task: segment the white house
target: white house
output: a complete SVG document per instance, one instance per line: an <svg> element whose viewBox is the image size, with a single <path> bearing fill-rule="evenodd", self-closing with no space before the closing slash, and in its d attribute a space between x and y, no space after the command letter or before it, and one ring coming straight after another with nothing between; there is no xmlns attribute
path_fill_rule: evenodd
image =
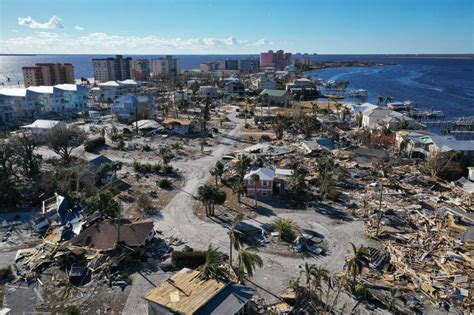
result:
<svg viewBox="0 0 474 315"><path fill-rule="evenodd" d="M120 119L128 119L135 116L136 113L138 109L137 104L137 97L132 95L124 95L116 98L111 106L111 110L113 115Z"/></svg>
<svg viewBox="0 0 474 315"><path fill-rule="evenodd" d="M65 123L61 121L51 120L36 120L31 124L22 126L21 128L28 129L32 132L32 134L37 136L41 136L50 131L59 128L66 127Z"/></svg>
<svg viewBox="0 0 474 315"><path fill-rule="evenodd" d="M421 126L413 119L401 113L392 110L379 108L368 108L362 112L362 127L369 129L379 129L384 126L390 129L413 129L417 128Z"/></svg>
<svg viewBox="0 0 474 315"><path fill-rule="evenodd" d="M139 83L135 81L130 79L122 81L108 81L103 83L99 83L98 88L92 88L92 95L95 101L112 102L118 97L124 95L138 92Z"/></svg>

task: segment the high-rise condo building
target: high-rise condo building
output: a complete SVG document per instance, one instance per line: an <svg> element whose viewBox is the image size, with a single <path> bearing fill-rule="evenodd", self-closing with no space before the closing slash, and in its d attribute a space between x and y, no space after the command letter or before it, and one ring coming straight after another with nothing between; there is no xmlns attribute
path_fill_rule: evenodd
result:
<svg viewBox="0 0 474 315"><path fill-rule="evenodd" d="M74 66L69 63L62 64L58 63L38 63L32 67L22 67L25 87L34 86L52 86L57 84L74 83Z"/></svg>
<svg viewBox="0 0 474 315"><path fill-rule="evenodd" d="M287 66L291 64L292 58L292 54L290 53L286 53L282 50L277 50L279 51L274 52L271 50L267 51L269 52L264 52L260 54L260 67L271 67L279 69L282 69Z"/></svg>
<svg viewBox="0 0 474 315"><path fill-rule="evenodd" d="M180 68L179 59L174 58L171 56L167 56L163 58L152 59L152 75L155 77L173 75L178 75L180 72Z"/></svg>
<svg viewBox="0 0 474 315"><path fill-rule="evenodd" d="M92 59L93 65L94 77L95 81L101 82L122 80L131 79L132 63L132 58L130 57L125 58L121 55L116 55L115 58Z"/></svg>

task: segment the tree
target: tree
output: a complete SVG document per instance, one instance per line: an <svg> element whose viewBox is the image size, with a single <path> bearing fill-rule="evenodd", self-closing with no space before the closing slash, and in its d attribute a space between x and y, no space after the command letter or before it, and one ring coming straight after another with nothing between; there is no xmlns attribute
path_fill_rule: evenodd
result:
<svg viewBox="0 0 474 315"><path fill-rule="evenodd" d="M15 153L11 145L6 141L0 139L0 204L3 212L4 211L10 208L15 208L20 205L20 201L22 200L21 195L17 187L18 179L15 168Z"/></svg>
<svg viewBox="0 0 474 315"><path fill-rule="evenodd" d="M260 179L260 176L256 173L255 173L251 175L251 180L253 181L254 185L254 193L255 203L255 207L256 209L258 205L257 190L257 185Z"/></svg>
<svg viewBox="0 0 474 315"><path fill-rule="evenodd" d="M211 100L209 96L207 96L204 103L205 103L204 109L203 111L203 115L201 123L201 127L204 132L207 133L207 121L211 120L210 119L210 110Z"/></svg>
<svg viewBox="0 0 474 315"><path fill-rule="evenodd" d="M247 277L253 277L256 266L261 267L263 266L263 262L261 258L258 254L258 249L253 246L249 246L245 248L240 248L238 252L238 278L240 283Z"/></svg>
<svg viewBox="0 0 474 315"><path fill-rule="evenodd" d="M217 248L212 247L212 245L209 245L206 255L205 263L198 268L201 272L201 276L206 279L226 280L228 277L227 271L225 267L225 255Z"/></svg>
<svg viewBox="0 0 474 315"><path fill-rule="evenodd" d="M391 96L387 96L385 99L386 105L389 103L393 102L393 97Z"/></svg>
<svg viewBox="0 0 474 315"><path fill-rule="evenodd" d="M347 270L348 274L352 276L352 286L355 290L356 281L356 277L361 274L362 270L364 266L368 265L370 257L370 253L369 253L368 249L362 246L358 248L351 242L352 250L353 248L353 253L347 260L347 264L348 268Z"/></svg>
<svg viewBox="0 0 474 315"><path fill-rule="evenodd" d="M241 195L242 195L246 192L243 182L239 179L232 181L231 188L233 191L233 192L237 194L237 199L238 203L241 203Z"/></svg>
<svg viewBox="0 0 474 315"><path fill-rule="evenodd" d="M312 293L313 296L317 290L319 294L320 299L322 295L322 280L329 281L329 271L323 267L312 264L305 263L301 271L300 270L300 275L304 275L306 286L307 291Z"/></svg>
<svg viewBox="0 0 474 315"><path fill-rule="evenodd" d="M312 272L311 271L312 277L312 284L313 290L318 291L319 293L319 297L321 300L322 296L322 281L329 281L329 271L323 267L313 265Z"/></svg>
<svg viewBox="0 0 474 315"><path fill-rule="evenodd" d="M226 198L226 194L223 190L218 188L218 187L206 184L198 188L198 199L202 202L205 207L206 212L206 216L215 215L215 205L221 205L225 202Z"/></svg>
<svg viewBox="0 0 474 315"><path fill-rule="evenodd" d="M342 110L342 122L344 123L346 119L346 117L350 115L351 113L350 109L344 106L344 108Z"/></svg>
<svg viewBox="0 0 474 315"><path fill-rule="evenodd" d="M445 179L453 180L457 179L462 176L463 169L460 161L459 160L459 154L453 151L445 152L440 151L432 155L426 159L422 167L422 171L428 174L433 178L439 177Z"/></svg>
<svg viewBox="0 0 474 315"><path fill-rule="evenodd" d="M25 176L31 179L35 178L40 172L40 167L42 159L42 155L35 154L35 150L37 149L38 145L38 141L33 137L25 134L21 134L13 139L12 144L15 155L15 161L19 168L20 173Z"/></svg>
<svg viewBox="0 0 474 315"><path fill-rule="evenodd" d="M171 150L169 147L165 146L166 147L161 147L159 150L159 154L162 160L164 166L168 166L169 162L170 163L172 156Z"/></svg>
<svg viewBox="0 0 474 315"><path fill-rule="evenodd" d="M297 225L296 224L293 220L285 218L277 218L272 222L272 226L275 231L279 232L280 236L280 238L287 241L291 241L293 240L298 229Z"/></svg>
<svg viewBox="0 0 474 315"><path fill-rule="evenodd" d="M377 105L379 105L379 106L383 103L385 99L384 96L379 95L377 98Z"/></svg>
<svg viewBox="0 0 474 315"><path fill-rule="evenodd" d="M300 194L304 192L306 188L306 184L304 175L298 172L294 172L290 177L288 182L288 186L291 191L296 194Z"/></svg>
<svg viewBox="0 0 474 315"><path fill-rule="evenodd" d="M222 176L224 173L224 165L221 161L217 161L215 165L210 171L211 175L215 177L215 183L216 187L218 183L218 179L222 180Z"/></svg>
<svg viewBox="0 0 474 315"><path fill-rule="evenodd" d="M114 196L110 190L106 189L98 189L93 196L89 197L86 201L86 206L89 212L93 212L98 211L102 213L102 214L111 218L116 218L120 216L121 209L121 205L118 201L114 199Z"/></svg>
<svg viewBox="0 0 474 315"><path fill-rule="evenodd" d="M238 230L238 226L241 222L243 218L243 216L241 215L237 215L229 229L228 235L229 235L230 244L229 251L229 263L232 268L233 258L233 251L234 249L238 251L241 246L240 234L243 233Z"/></svg>
<svg viewBox="0 0 474 315"><path fill-rule="evenodd" d="M396 302L402 295L398 289L397 288L393 288L391 289L390 290L390 294L386 296L386 303L387 301L389 311L394 311Z"/></svg>
<svg viewBox="0 0 474 315"><path fill-rule="evenodd" d="M59 127L50 131L46 134L46 142L49 148L59 155L66 163L70 161L70 156L73 149L79 146L83 143L86 138L85 132L76 126L71 126L67 127Z"/></svg>
<svg viewBox="0 0 474 315"><path fill-rule="evenodd" d="M206 139L202 138L204 139L201 139L199 143L200 143L200 151L203 152L204 152L204 148L207 144L207 143Z"/></svg>
<svg viewBox="0 0 474 315"><path fill-rule="evenodd" d="M278 114L273 120L272 127L277 139L280 140L283 138L284 132L289 127L290 123L288 117Z"/></svg>
<svg viewBox="0 0 474 315"><path fill-rule="evenodd" d="M251 160L248 156L244 154L241 154L233 161L234 167L236 171L239 175L240 180L243 180L244 176L251 164Z"/></svg>

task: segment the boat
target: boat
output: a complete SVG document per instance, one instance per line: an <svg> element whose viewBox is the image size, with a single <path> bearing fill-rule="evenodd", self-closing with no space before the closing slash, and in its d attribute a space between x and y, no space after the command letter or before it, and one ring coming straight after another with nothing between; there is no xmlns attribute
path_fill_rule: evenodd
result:
<svg viewBox="0 0 474 315"><path fill-rule="evenodd" d="M395 102L387 103L387 107L392 110L399 111L410 111L414 109L414 106L413 102L409 101L405 101L403 102Z"/></svg>

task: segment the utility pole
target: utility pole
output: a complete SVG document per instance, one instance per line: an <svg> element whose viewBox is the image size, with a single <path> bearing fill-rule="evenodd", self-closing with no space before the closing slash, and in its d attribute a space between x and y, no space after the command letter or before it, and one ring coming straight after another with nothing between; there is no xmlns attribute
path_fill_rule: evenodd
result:
<svg viewBox="0 0 474 315"><path fill-rule="evenodd" d="M377 224L376 237L380 236L379 235L381 219L382 219L382 206L383 188L383 184L384 183L380 182L380 186L379 203L378 220Z"/></svg>

